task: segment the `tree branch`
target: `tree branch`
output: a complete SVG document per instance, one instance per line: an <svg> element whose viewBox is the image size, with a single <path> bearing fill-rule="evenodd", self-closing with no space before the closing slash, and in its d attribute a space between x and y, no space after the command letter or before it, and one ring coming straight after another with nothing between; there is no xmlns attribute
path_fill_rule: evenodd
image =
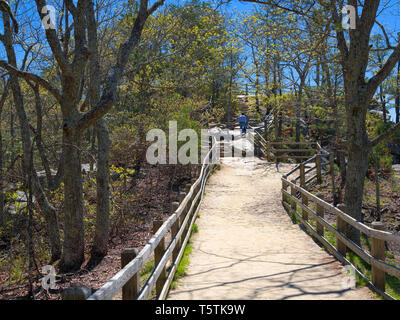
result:
<svg viewBox="0 0 400 320"><path fill-rule="evenodd" d="M385 132L380 135L369 142L369 147L371 148L384 141L385 140L386 140L392 136L398 131L400 131L400 123L397 123L397 124Z"/></svg>
<svg viewBox="0 0 400 320"><path fill-rule="evenodd" d="M99 101L95 106L85 113L81 117L76 124L76 129L83 130L94 124L98 120L104 116L113 106L116 96L117 87L122 76L130 55L134 47L138 45L140 40L142 31L146 21L149 16L150 12L154 12L157 8L163 4L165 0L160 0L155 3L149 11L148 8L148 0L141 0L139 11L133 26L128 40L120 46L117 60L110 74L105 82L105 87Z"/></svg>
<svg viewBox="0 0 400 320"><path fill-rule="evenodd" d="M343 29L338 29L338 25L342 23L339 19L339 15L336 8L336 0L331 0L331 11L332 17L334 21L335 28L337 41L338 41L338 47L341 52L343 56L344 61L348 59L349 52L344 35L344 33Z"/></svg>
<svg viewBox="0 0 400 320"><path fill-rule="evenodd" d="M296 9L290 8L283 6L276 2L264 0L242 0L240 1L247 2L261 4L268 5L287 11L303 16L309 16L307 15L309 11L308 9L305 13ZM310 6L310 10L312 7L313 6ZM229 0L228 2L230 2Z"/></svg>
<svg viewBox="0 0 400 320"><path fill-rule="evenodd" d="M47 81L39 76L35 75L35 74L19 70L12 66L4 60L0 60L0 67L1 67L6 70L20 78L22 78L29 81L29 80L34 82L40 85L46 89L60 102L61 100L61 95L59 91L59 90L54 87Z"/></svg>
<svg viewBox="0 0 400 320"><path fill-rule="evenodd" d="M164 0L160 0L156 2L155 2L152 6L148 11L147 13L149 17L151 15L158 9L156 8L160 7L164 2Z"/></svg>
<svg viewBox="0 0 400 320"><path fill-rule="evenodd" d="M59 65L62 71L67 74L71 74L72 72L71 68L68 61L65 56L63 51L55 29L47 28L45 31L47 40L49 44L53 54ZM38 12L41 19L44 19L47 13L42 13L42 10L47 4L46 0L35 0Z"/></svg>
<svg viewBox="0 0 400 320"><path fill-rule="evenodd" d="M400 41L399 43L395 49L389 57L384 65L378 72L378 73L369 80L367 86L367 92L370 96L371 100L373 96L379 85L383 82L393 69L400 58Z"/></svg>
<svg viewBox="0 0 400 320"><path fill-rule="evenodd" d="M393 50L396 48L392 46L391 47L390 41L385 29L382 24L377 21L375 21L376 23L381 29L384 35L386 42L387 48L385 50L391 49Z"/></svg>

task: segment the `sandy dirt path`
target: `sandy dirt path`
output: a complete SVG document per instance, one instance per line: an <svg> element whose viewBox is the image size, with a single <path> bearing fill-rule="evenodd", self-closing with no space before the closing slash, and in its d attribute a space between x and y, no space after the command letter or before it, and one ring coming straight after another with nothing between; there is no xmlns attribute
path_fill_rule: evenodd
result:
<svg viewBox="0 0 400 320"><path fill-rule="evenodd" d="M260 300L275 299L355 299L360 300L375 298L368 288L344 289L345 277L342 273L342 265L322 249L297 225L292 222L281 204L281 175L292 168L290 164L281 165L279 174L274 166L255 158L224 158L221 169L212 175L206 187L206 192L197 222L200 231L194 235L192 243L193 251L191 255L187 275L178 281L178 287L168 295L168 300L255 299Z"/></svg>

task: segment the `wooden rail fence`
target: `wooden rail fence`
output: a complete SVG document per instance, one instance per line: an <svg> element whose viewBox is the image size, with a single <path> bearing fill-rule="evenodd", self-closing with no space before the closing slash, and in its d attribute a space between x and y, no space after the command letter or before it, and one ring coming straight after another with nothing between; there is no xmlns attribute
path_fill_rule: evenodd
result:
<svg viewBox="0 0 400 320"><path fill-rule="evenodd" d="M331 171L321 170L321 164L327 153L318 145L320 152L308 160L299 165L282 177L282 202L285 208L298 219L315 238L333 255L340 261L351 266L357 274L366 280L367 284L371 289L380 294L387 299L395 299L385 291L385 284L386 274L399 278L400 274L399 268L385 262L385 241L394 241L400 244L400 235L384 231L382 222L374 222L369 226L355 219L346 213L345 205L341 204L336 207L324 201L321 193L314 195L307 190L307 186L314 178L321 179L321 171L332 172ZM371 239L371 252L366 251L347 237L346 230L349 225L357 229ZM346 252L350 250L371 265L372 282L353 265L346 257ZM324 218L325 212L329 212L336 215L336 228ZM336 237L336 247L332 246L329 241L325 238L325 230L329 231ZM312 170L316 170L317 174L307 179L306 177ZM305 169L306 165L315 161L315 166L307 170ZM329 161L330 169L333 169L333 156L329 156ZM300 174L296 179L291 176L297 172ZM315 221L315 227L310 223L310 219ZM314 204L315 210L311 209L310 202ZM297 211L298 207L301 213Z"/></svg>
<svg viewBox="0 0 400 320"><path fill-rule="evenodd" d="M283 141L268 141L264 138L260 132L260 128L256 128L252 127L254 130L254 140L256 149L269 161L277 160L278 161L285 161L289 159L309 159L311 155L319 151L319 144L316 142L305 142Z"/></svg>
<svg viewBox="0 0 400 320"><path fill-rule="evenodd" d="M322 193L315 195L308 191L309 184L315 179L320 183L323 175L330 174L334 183L334 154L323 149L318 142L307 144L314 146L316 154L307 160L301 163L282 177L282 202L284 206L328 251L344 264L350 265L355 272L366 281L369 288L378 293L386 299L393 300L395 299L386 292L386 274L400 278L400 268L385 262L385 241L393 241L400 244L400 235L384 231L384 225L380 222L374 222L369 226L355 219L346 213L345 204L340 204L336 207L324 201ZM271 156L271 152L289 152L288 158L296 159L296 155L290 155L295 149L270 149L274 145L295 145L295 142L267 142L259 131L255 128L255 145L267 159L282 157L278 155ZM370 252L366 251L347 237L346 232L349 226L355 228L370 238L371 248ZM371 281L346 258L346 254L349 250L371 265ZM326 211L336 215L336 227L329 223L325 218ZM325 229L334 235L336 242L336 247L332 246L325 236ZM306 150L297 149L299 153ZM315 211L310 205L314 203ZM316 222L311 225L310 220ZM311 166L315 161L315 166Z"/></svg>
<svg viewBox="0 0 400 320"><path fill-rule="evenodd" d="M206 156L210 161L205 161L202 166L200 174L197 180L191 185L186 185L186 192L180 195L180 203L176 202L171 204L173 213L165 222L161 221L154 221L153 228L154 235L140 252L134 248L124 250L121 255L121 270L108 281L99 289L89 296L87 300L111 300L118 292L122 290L122 300L143 300L148 298L152 294L155 288L156 298L160 300L165 299L167 295L179 263L183 255L186 246L191 234L192 227L196 219L200 206L204 192L206 181L214 168L219 158L218 147L218 143L214 137L212 140L212 147ZM153 254L154 258L154 268L150 276L140 288L140 271ZM166 243L166 236L170 230L171 236L170 242ZM167 264L170 260L171 262L167 270Z"/></svg>
<svg viewBox="0 0 400 320"><path fill-rule="evenodd" d="M317 153L307 160L301 163L288 173L282 177L282 202L284 207L299 220L316 239L333 255L340 261L351 266L355 272L365 279L369 287L387 299L394 299L385 290L385 282L386 274L400 278L400 269L385 262L385 241L394 241L400 244L400 235L383 231L383 224L379 222L374 222L371 227L347 215L343 204L336 207L324 201L322 194L314 195L307 190L307 186L315 179L322 182L322 175L331 173L333 166L333 155L324 150L317 142L298 143L290 142L267 142L259 132L255 130L254 142L257 150L267 158L272 154L281 152L294 153L287 156L294 159L303 158L295 152L312 152ZM165 299L186 246L202 200L207 179L218 161L220 147L223 155L223 141L220 145L213 137L212 146L207 155L208 160L203 164L198 179L191 185L186 185L186 192L180 193L180 203L176 202L172 203L172 215L165 221L154 221L153 228L154 235L140 252L134 248L124 250L121 255L121 270L99 289L86 299L91 300L110 300L122 289L122 300L145 300L155 291L158 300ZM371 252L367 252L347 237L346 230L349 224L371 238ZM346 259L346 253L349 249L372 266L372 282ZM149 278L140 286L140 271L146 262L154 255L154 267ZM315 146L313 149L287 149L271 148L276 145L297 145ZM326 211L336 214L336 228L324 218ZM330 231L336 238L336 247L332 246L325 236L325 230ZM166 245L166 235L171 232L171 238ZM285 158L279 155L273 155L276 159ZM314 203L315 211L311 208L310 203ZM315 228L309 221L315 220ZM172 263L167 268L168 261ZM297 212L298 207L302 213ZM298 173L297 177L293 176Z"/></svg>

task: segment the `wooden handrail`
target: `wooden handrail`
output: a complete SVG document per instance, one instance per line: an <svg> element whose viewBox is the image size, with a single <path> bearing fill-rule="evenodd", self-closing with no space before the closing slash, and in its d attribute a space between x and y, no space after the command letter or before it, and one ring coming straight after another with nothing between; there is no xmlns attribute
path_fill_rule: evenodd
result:
<svg viewBox="0 0 400 320"><path fill-rule="evenodd" d="M204 179L199 192L201 196L199 203L193 215L188 229L189 231L186 235L186 236L183 242L179 253L172 265L166 281L164 285L163 289L158 298L158 300L162 300L165 299L168 293L169 288L174 276L179 263L184 253L185 248L190 236L190 231L192 227L197 216L198 211L199 211L202 200L203 199L205 186L207 179L211 172L211 170L209 170L209 171L205 179Z"/></svg>
<svg viewBox="0 0 400 320"><path fill-rule="evenodd" d="M298 220L300 220L302 224L306 227L309 232L318 239L327 250L341 262L347 265L350 265L357 274L366 281L367 285L370 289L375 291L386 299L389 300L395 300L393 297L378 288L361 272L349 261L339 252L338 252L336 248L331 245L327 239L320 235L318 233L309 223L302 218L302 216L290 208L289 203L283 202L284 207L293 214L295 214ZM328 223L331 228L332 226Z"/></svg>
<svg viewBox="0 0 400 320"><path fill-rule="evenodd" d="M288 186L292 186L295 190L308 197L309 200L320 205L331 212L341 216L344 220L355 228L369 236L372 237L387 241L395 241L400 243L400 235L391 233L386 231L382 231L371 228L355 219L332 205L319 198L303 188L293 183L282 177L285 181Z"/></svg>
<svg viewBox="0 0 400 320"><path fill-rule="evenodd" d="M396 277L400 278L400 268L389 264L384 261L377 255L368 253L350 239L342 232L333 226L308 206L308 200L317 205L322 210L327 210L341 218L343 222L348 224L370 237L374 241L394 241L400 244L400 235L372 228L357 220L341 210L326 202L322 199L308 191L304 188L306 184L317 176L314 176L304 182L304 186L299 186L293 182L288 180L288 175L282 176L282 194L283 204L288 211L295 215L298 219L330 252L334 251L336 257L343 257L343 255L330 245L328 241L323 237L323 232L316 230L308 223L307 218L309 214L321 227L321 225L330 231L336 236L337 242L350 249L365 261L375 268L373 273L380 273L380 279L381 283L377 283L373 276L372 283L367 279L365 275L361 275L369 282L369 287L388 299L394 299L384 291L384 279L382 284L382 274L386 273ZM303 214L299 214L296 209L297 204L302 210ZM292 174L300 168L303 163L290 172ZM301 195L300 199L295 196L297 192ZM293 191L289 192L286 190L289 186ZM347 259L339 259L348 263ZM306 217L303 216L306 211ZM380 256L384 255L384 251Z"/></svg>
<svg viewBox="0 0 400 320"><path fill-rule="evenodd" d="M266 141L265 139L255 127L248 126L253 129L255 133L254 139L255 143L259 146L263 154L269 159L271 153L276 158L282 158L303 159L307 159L311 158L307 155L274 155L274 153L304 153L315 152L315 151L319 152L321 148L317 142L305 141L306 142L284 141ZM318 148L302 149L295 149L291 148L283 149L276 149L273 147L281 145L292 145L307 146L311 146L315 145Z"/></svg>
<svg viewBox="0 0 400 320"><path fill-rule="evenodd" d="M315 142L304 142L286 141L268 141L269 144L274 145L314 145L317 143Z"/></svg>
<svg viewBox="0 0 400 320"><path fill-rule="evenodd" d="M205 159L209 159L211 154L211 163L204 162L199 177L191 187L188 193L182 201L175 212L166 220L137 256L115 275L109 280L98 290L87 299L90 300L101 300L112 299L115 295L133 276L137 274L173 225L182 214L190 203L190 207L185 214L185 218L176 235L171 240L160 261L155 268L144 286L139 293L137 299L145 299L154 287L157 280L167 262L171 257L174 250L183 232L187 231L185 240L192 230L187 226L192 215L191 224L196 216L192 214L197 202L204 192L205 183L218 158L214 153L218 144L214 136L213 139L213 146L206 155ZM186 244L184 240L181 246L181 252ZM200 186L198 192L194 196L194 190ZM166 283L171 280L168 276ZM165 292L165 284L162 292ZM197 206L199 209L200 202Z"/></svg>
<svg viewBox="0 0 400 320"><path fill-rule="evenodd" d="M271 151L274 152L311 152L316 150L313 149L276 149L272 148Z"/></svg>
<svg viewBox="0 0 400 320"><path fill-rule="evenodd" d="M369 287L387 299L395 299L385 291L385 273L400 278L400 268L384 262L385 253L384 242L389 240L400 244L400 234L396 234L388 232L382 230L382 225L376 225L372 228L348 215L347 213L340 209L328 203L319 197L306 190L307 185L316 177L321 182L321 175L329 173L325 166L329 164L332 171L333 155L321 147L319 143L316 143L318 152L315 156L305 161L297 166L288 173L282 176L282 203L287 210L297 217L298 220L309 230L311 234L317 238L324 247L342 262L351 265L361 277L365 279ZM367 252L346 236L346 225L350 225L371 238L372 244L373 242L371 253ZM372 266L372 282L363 274L352 265L344 256L348 247L351 250L361 258ZM324 213L321 214L321 210L330 212L336 214L337 220L337 226L336 228L323 218ZM314 167L306 171L304 169L305 164L312 162L315 159L317 174L305 180L305 175L313 170ZM324 227L336 236L336 249L331 245L328 240L324 238ZM308 221L309 214L317 223L317 230ZM296 179L289 181L288 177L300 170L300 174ZM317 212L311 209L308 204L310 200L317 206ZM297 210L298 205L301 209L301 215ZM295 183L300 179L301 181L300 186ZM291 192L286 191L289 186ZM329 160L325 159L329 155Z"/></svg>

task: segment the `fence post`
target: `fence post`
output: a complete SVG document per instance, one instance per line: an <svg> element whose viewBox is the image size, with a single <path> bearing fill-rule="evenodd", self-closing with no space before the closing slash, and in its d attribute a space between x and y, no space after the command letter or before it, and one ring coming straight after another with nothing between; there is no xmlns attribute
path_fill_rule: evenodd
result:
<svg viewBox="0 0 400 320"><path fill-rule="evenodd" d="M185 185L185 191L186 195L189 194L190 190L192 185L189 183ZM191 202L189 201L186 207L187 210L190 208Z"/></svg>
<svg viewBox="0 0 400 320"><path fill-rule="evenodd" d="M171 229L171 236L173 239L177 233L179 229L179 218L172 224ZM178 255L181 242L180 239L177 239L177 244L174 249L172 255L172 261L176 261L175 260ZM179 202L172 202L171 205L171 212L174 213L177 209L179 206Z"/></svg>
<svg viewBox="0 0 400 320"><path fill-rule="evenodd" d="M188 202L186 208L185 206L186 214L188 214L191 206L192 206L192 202L194 193L193 193ZM189 194L191 186L191 184L186 184L185 189L186 194ZM188 222L185 228L185 233L188 230L189 224ZM193 208L193 213L195 210L195 208Z"/></svg>
<svg viewBox="0 0 400 320"><path fill-rule="evenodd" d="M305 168L303 163L301 163L299 168L300 174L300 186L303 187L305 186Z"/></svg>
<svg viewBox="0 0 400 320"><path fill-rule="evenodd" d="M180 229L182 225L183 220L184 222L185 212L186 208L185 207L179 216L178 220L177 218L178 224L178 229ZM186 193L181 191L179 194L179 204L181 204L186 195ZM177 243L178 248L180 248L182 241L182 235L181 235L178 240L178 245Z"/></svg>
<svg viewBox="0 0 400 320"><path fill-rule="evenodd" d="M155 261L154 265L157 266L161 259L165 251L165 238L163 237L155 249L154 254ZM156 282L156 292L157 296L159 296L163 288L164 284L166 280L166 269L164 265L159 277ZM162 220L157 220L153 221L153 234L155 234L159 229L162 226L163 222Z"/></svg>
<svg viewBox="0 0 400 320"><path fill-rule="evenodd" d="M136 300L139 290L139 282L140 284L139 272L136 273L136 274L132 276L132 278L128 280L128 281L122 288L122 300ZM121 256L121 268L124 268L128 263L134 259L135 259L139 252L138 249L134 248L127 248L122 251Z"/></svg>
<svg viewBox="0 0 400 320"><path fill-rule="evenodd" d="M339 216L341 215L337 215L336 220L337 218L337 230L343 234L344 235L348 234L347 233L346 231L347 227L347 223ZM337 237L336 240L336 245L337 251L343 255L344 256L346 256L347 248L345 244ZM346 213L346 208L345 204L340 204L336 207L340 210L345 213Z"/></svg>
<svg viewBox="0 0 400 320"><path fill-rule="evenodd" d="M291 201L291 205L292 211L293 209L295 213L297 209L297 204L295 200L293 199L296 198L296 191L293 185L291 185L291 194L292 198ZM291 180L292 184L295 184L296 182L295 180Z"/></svg>
<svg viewBox="0 0 400 320"><path fill-rule="evenodd" d="M321 184L322 182L321 165L321 155L319 154L317 154L315 160L316 165L317 179L317 183Z"/></svg>
<svg viewBox="0 0 400 320"><path fill-rule="evenodd" d="M317 201L316 206L316 212L319 217L324 218L324 212L325 210L323 206L321 206ZM316 227L318 235L324 236L324 225L318 221L317 222ZM317 193L317 197L321 199L322 200L324 199L322 193Z"/></svg>
<svg viewBox="0 0 400 320"><path fill-rule="evenodd" d="M377 238L371 237L371 255L375 258L384 261L385 259L385 241ZM385 290L385 281L386 276L385 271L381 270L377 266L372 265L372 283L378 288L384 292ZM384 224L381 222L372 222L372 227L377 230L384 230Z"/></svg>
<svg viewBox="0 0 400 320"><path fill-rule="evenodd" d="M337 204L335 203L336 195L335 179L334 174L334 154L332 153L330 153L329 156L330 171L332 186L332 193L334 201L334 204Z"/></svg>
<svg viewBox="0 0 400 320"><path fill-rule="evenodd" d="M220 142L220 158L224 158L225 156L225 140L224 140Z"/></svg>
<svg viewBox="0 0 400 320"><path fill-rule="evenodd" d="M301 163L300 166L300 187L304 189L305 189L305 167L303 163ZM308 206L308 199L306 195L302 194L301 193L302 203L306 206ZM306 222L307 220L308 222L308 214L306 210L302 209L302 216Z"/></svg>
<svg viewBox="0 0 400 320"><path fill-rule="evenodd" d="M269 142L267 140L267 143L265 147L266 157L266 158L268 162L271 161L270 152L270 146L271 146Z"/></svg>
<svg viewBox="0 0 400 320"><path fill-rule="evenodd" d="M192 199L194 199L198 191L199 187L199 184L198 186L193 188L193 194ZM194 185L197 180L197 178L192 178L191 181L191 186Z"/></svg>
<svg viewBox="0 0 400 320"><path fill-rule="evenodd" d="M209 149L210 151L213 147L213 140L212 136L209 136ZM212 161L212 156L213 152L210 152L209 156L208 163L211 163Z"/></svg>
<svg viewBox="0 0 400 320"><path fill-rule="evenodd" d="M287 191L287 186L286 181L282 180L282 190ZM286 199L286 194L285 196L284 192L282 192L282 200L283 202L287 202Z"/></svg>

